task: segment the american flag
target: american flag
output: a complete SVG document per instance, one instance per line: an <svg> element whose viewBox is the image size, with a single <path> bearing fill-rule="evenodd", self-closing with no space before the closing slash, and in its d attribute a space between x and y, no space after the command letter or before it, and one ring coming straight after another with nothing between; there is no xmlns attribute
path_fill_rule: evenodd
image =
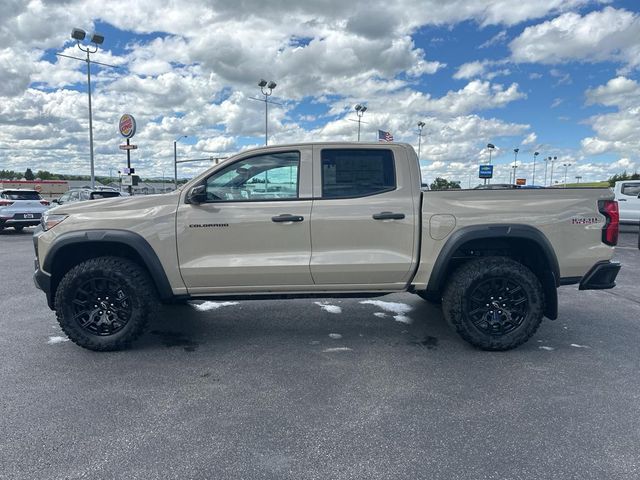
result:
<svg viewBox="0 0 640 480"><path fill-rule="evenodd" d="M393 142L394 139L392 134L389 132L378 130L378 138L380 142Z"/></svg>

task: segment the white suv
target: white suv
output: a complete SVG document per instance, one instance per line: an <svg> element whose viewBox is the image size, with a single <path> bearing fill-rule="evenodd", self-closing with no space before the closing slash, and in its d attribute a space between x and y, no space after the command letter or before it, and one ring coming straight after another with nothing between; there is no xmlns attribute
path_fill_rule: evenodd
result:
<svg viewBox="0 0 640 480"><path fill-rule="evenodd" d="M38 225L43 213L50 207L50 203L42 198L38 192L34 190L18 189L0 191L0 231L6 227L12 227L17 231L22 231L25 227Z"/></svg>

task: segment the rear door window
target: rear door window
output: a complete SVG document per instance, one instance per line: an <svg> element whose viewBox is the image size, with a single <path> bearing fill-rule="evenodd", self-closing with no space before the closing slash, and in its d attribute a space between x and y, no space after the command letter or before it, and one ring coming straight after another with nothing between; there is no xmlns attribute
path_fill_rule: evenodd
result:
<svg viewBox="0 0 640 480"><path fill-rule="evenodd" d="M394 158L391 150L383 149L324 149L321 154L322 170L322 198L343 198L368 196L390 191L396 189Z"/></svg>

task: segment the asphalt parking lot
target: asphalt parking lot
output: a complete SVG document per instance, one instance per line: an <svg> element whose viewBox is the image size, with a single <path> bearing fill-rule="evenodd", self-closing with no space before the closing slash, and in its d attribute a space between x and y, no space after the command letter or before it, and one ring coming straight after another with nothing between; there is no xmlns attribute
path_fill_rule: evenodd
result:
<svg viewBox="0 0 640 480"><path fill-rule="evenodd" d="M616 256L623 264L616 290L579 292L575 286L560 288L560 319L544 322L535 337L517 350L497 354L474 350L447 327L439 309L410 294L392 295L376 299L384 303L365 303L361 300L304 300L209 303L164 308L141 341L126 352L94 353L66 341L42 295L32 283L33 253L30 233L0 232L0 479L198 479L202 478L281 479L537 479L640 479L640 253L637 249L637 231L622 234Z"/></svg>

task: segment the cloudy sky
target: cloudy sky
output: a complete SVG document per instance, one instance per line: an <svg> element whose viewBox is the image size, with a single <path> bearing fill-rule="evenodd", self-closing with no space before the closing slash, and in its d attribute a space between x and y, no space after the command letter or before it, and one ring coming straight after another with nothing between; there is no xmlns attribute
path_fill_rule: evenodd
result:
<svg viewBox="0 0 640 480"><path fill-rule="evenodd" d="M259 96L258 79L277 81L269 118L270 143L356 139L355 103L367 104L361 139L375 142L377 129L389 130L397 140L418 145L417 121L424 121L421 154L424 180L430 181L437 175L475 185L478 163L488 161L487 142L497 145L493 155L498 181L507 181L515 148L519 148L519 177L531 178L533 151L539 151L536 183L542 183L541 157L558 156L554 181L564 177L563 163L570 163L568 177L583 176L583 181L605 179L611 174L640 167L640 83L640 8L637 1L563 0L398 0L394 1L294 0L125 0L0 0L0 168L46 170L70 173L89 173L88 117L85 63L55 55L83 55L69 36L73 26L104 34L105 42L93 59L119 68L92 66L96 174L105 175L126 163L117 121L124 112L134 115L138 123L133 162L141 176L172 176L173 141L184 134L177 147L181 159L228 155L264 143L264 105L250 98ZM180 176L189 176L207 167L207 163L181 165Z"/></svg>

